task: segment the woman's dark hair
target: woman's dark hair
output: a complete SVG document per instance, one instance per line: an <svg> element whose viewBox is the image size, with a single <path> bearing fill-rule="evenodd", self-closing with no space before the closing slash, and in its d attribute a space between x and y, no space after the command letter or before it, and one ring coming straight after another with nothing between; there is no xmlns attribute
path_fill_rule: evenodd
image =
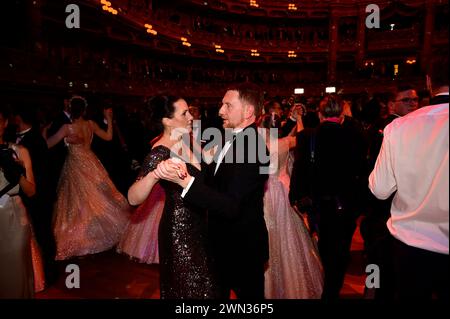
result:
<svg viewBox="0 0 450 319"><path fill-rule="evenodd" d="M70 114L72 118L73 119L77 119L84 116L87 107L87 103L85 99L81 97L74 97L70 100L70 104L69 106L70 110Z"/></svg>
<svg viewBox="0 0 450 319"><path fill-rule="evenodd" d="M276 114L266 114L262 116L260 120L260 126L264 128L269 129L275 128L280 129L281 125L281 121L280 117ZM280 134L280 132L278 129L278 136L273 136L274 132L272 131L270 131L270 132L273 138L274 137L278 138Z"/></svg>
<svg viewBox="0 0 450 319"><path fill-rule="evenodd" d="M281 126L281 121L280 117L276 114L265 114L262 118L261 123L261 127L268 128L268 129L273 128L280 128Z"/></svg>
<svg viewBox="0 0 450 319"><path fill-rule="evenodd" d="M158 133L162 133L164 129L163 123L162 122L163 118L172 118L174 113L175 109L174 103L183 98L176 96L159 95L154 97L147 100L146 105L146 118L147 126L152 130Z"/></svg>

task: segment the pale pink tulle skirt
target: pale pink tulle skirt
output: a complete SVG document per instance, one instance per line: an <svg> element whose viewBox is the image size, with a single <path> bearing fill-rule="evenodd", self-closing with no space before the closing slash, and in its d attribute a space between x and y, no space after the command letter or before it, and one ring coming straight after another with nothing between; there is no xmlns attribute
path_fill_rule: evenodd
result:
<svg viewBox="0 0 450 319"><path fill-rule="evenodd" d="M164 207L165 195L164 191L160 185L156 184L147 198L135 211L129 221L123 236L117 248L118 253L123 253L133 258L136 258L140 263L155 264L159 264L158 243L158 233L159 223Z"/></svg>
<svg viewBox="0 0 450 319"><path fill-rule="evenodd" d="M302 220L295 212L289 204L287 187L288 183L288 175L285 181L276 176L270 176L268 181L264 198L264 215L269 234L269 250L270 256L267 269L265 273L265 298L270 299L320 299L323 286L323 270L318 252Z"/></svg>

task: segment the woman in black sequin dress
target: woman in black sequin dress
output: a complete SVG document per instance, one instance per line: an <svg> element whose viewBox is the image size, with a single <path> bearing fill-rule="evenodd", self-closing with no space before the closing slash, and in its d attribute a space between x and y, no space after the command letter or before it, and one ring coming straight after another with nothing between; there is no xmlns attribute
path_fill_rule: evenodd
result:
<svg viewBox="0 0 450 319"><path fill-rule="evenodd" d="M181 196L182 188L176 184L167 181L159 180L152 173L159 163L170 158L181 159L178 151L182 149L181 133L189 133L192 128L192 117L189 112L187 104L183 99L175 97L158 96L149 101L149 110L152 124L158 127L163 132L160 139L155 143L150 153L145 159L137 181L131 187L128 193L128 199L132 205L137 205L143 202L149 194L153 186L158 182L164 188L166 195L165 207L161 219L159 229L160 289L162 299L212 299L221 298L207 243L206 215L204 210L184 203ZM186 163L190 175L198 176L200 172L200 165L193 162L192 153L188 149Z"/></svg>

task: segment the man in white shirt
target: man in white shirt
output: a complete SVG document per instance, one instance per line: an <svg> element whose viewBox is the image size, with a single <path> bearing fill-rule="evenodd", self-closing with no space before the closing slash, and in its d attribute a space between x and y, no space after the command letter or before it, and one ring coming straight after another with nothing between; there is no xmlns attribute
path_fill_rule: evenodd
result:
<svg viewBox="0 0 450 319"><path fill-rule="evenodd" d="M380 199L385 199L395 192L391 208L391 216L387 223L390 232L394 239L393 255L395 271L397 297L401 299L421 298L430 299L435 293L439 299L447 300L449 293L449 278L448 273L449 257L449 128L449 103L424 107L394 121L385 128L383 143L374 169L369 178L369 186L373 194Z"/></svg>

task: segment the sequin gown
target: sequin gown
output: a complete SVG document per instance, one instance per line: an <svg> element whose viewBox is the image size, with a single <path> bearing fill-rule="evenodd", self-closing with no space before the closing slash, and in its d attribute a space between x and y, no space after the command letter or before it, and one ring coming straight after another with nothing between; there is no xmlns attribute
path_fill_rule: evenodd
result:
<svg viewBox="0 0 450 319"><path fill-rule="evenodd" d="M133 258L142 263L153 264L159 264L158 241L158 232L159 224L164 207L165 197L164 189L158 183L153 188L146 200L138 207L131 217L117 249L118 253L123 253Z"/></svg>
<svg viewBox="0 0 450 319"><path fill-rule="evenodd" d="M182 188L176 184L161 180L160 183L165 191L166 198L164 208L159 227L160 288L161 299L212 299L219 298L219 292L208 249L206 233L206 216L203 210L184 203L181 197ZM167 147L161 145L155 147L145 159L140 177L144 176L156 168L160 162L173 157L170 151ZM194 166L187 164L187 169L192 176L198 176L199 172Z"/></svg>
<svg viewBox="0 0 450 319"><path fill-rule="evenodd" d="M46 285L45 278L44 267L41 250L39 245L35 237L34 232L32 232L31 247L31 252L33 268L34 280L34 290L36 293L44 290Z"/></svg>
<svg viewBox="0 0 450 319"><path fill-rule="evenodd" d="M63 260L71 257L97 253L111 249L118 243L124 231L129 218L130 208L126 199L118 191L112 182L103 166L90 148L93 135L92 128L84 126L84 130L88 130L89 138L83 139L79 126L71 125L69 127L74 135L79 135L78 144L67 144L68 152L61 174L58 186L58 195L54 210L54 231L57 248L56 260Z"/></svg>
<svg viewBox="0 0 450 319"><path fill-rule="evenodd" d="M19 184L5 195L0 198L0 299L13 299L32 298L34 294L33 266L31 245L32 233L32 227L28 218L26 209L19 195ZM2 170L0 168L0 190L9 184L5 178ZM15 146L11 147L19 154Z"/></svg>
<svg viewBox="0 0 450 319"><path fill-rule="evenodd" d="M268 267L265 273L265 298L270 299L319 299L322 293L323 281L322 266L318 252L302 220L290 206L288 197L290 180L289 153L289 137L278 140L278 150L270 148L271 160L278 160L278 168L275 173L269 176L264 197L264 216L269 234L269 250L270 254Z"/></svg>

